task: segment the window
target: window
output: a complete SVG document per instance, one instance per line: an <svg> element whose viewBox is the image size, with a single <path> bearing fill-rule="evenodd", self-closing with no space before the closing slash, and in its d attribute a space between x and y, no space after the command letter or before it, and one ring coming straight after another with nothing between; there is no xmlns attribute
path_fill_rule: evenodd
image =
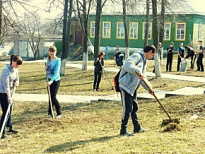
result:
<svg viewBox="0 0 205 154"><path fill-rule="evenodd" d="M130 39L138 39L138 22L130 22L129 36Z"/></svg>
<svg viewBox="0 0 205 154"><path fill-rule="evenodd" d="M202 40L202 24L200 22L198 29L198 40Z"/></svg>
<svg viewBox="0 0 205 154"><path fill-rule="evenodd" d="M95 37L95 23L96 22L92 21L90 23L90 37L93 38Z"/></svg>
<svg viewBox="0 0 205 154"><path fill-rule="evenodd" d="M111 22L103 22L103 29L102 38L110 38L111 30Z"/></svg>
<svg viewBox="0 0 205 154"><path fill-rule="evenodd" d="M171 28L171 23L165 23L164 28L164 40L170 40Z"/></svg>
<svg viewBox="0 0 205 154"><path fill-rule="evenodd" d="M185 41L185 37L186 27L186 23L176 23L176 40L181 40Z"/></svg>
<svg viewBox="0 0 205 154"><path fill-rule="evenodd" d="M116 31L117 35L116 37L119 39L123 39L125 37L124 26L123 22L117 22L117 33Z"/></svg>
<svg viewBox="0 0 205 154"><path fill-rule="evenodd" d="M151 40L152 34L152 23L149 22L148 29L148 39ZM146 22L143 22L143 31L142 38L144 41L145 37L145 32Z"/></svg>

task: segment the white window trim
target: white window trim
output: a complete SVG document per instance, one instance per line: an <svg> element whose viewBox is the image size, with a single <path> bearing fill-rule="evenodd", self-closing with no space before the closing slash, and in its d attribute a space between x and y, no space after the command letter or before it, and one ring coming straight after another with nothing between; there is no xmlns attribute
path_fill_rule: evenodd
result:
<svg viewBox="0 0 205 154"><path fill-rule="evenodd" d="M116 39L124 39L126 37L118 37L118 23L124 23L122 22L116 22ZM124 33L125 33L125 32L124 31Z"/></svg>
<svg viewBox="0 0 205 154"><path fill-rule="evenodd" d="M129 23L129 39L137 40L138 38L138 28L139 30L138 22L135 22L133 21ZM136 38L134 38L130 37L131 31L131 25L132 23L136 23L137 25Z"/></svg>
<svg viewBox="0 0 205 154"><path fill-rule="evenodd" d="M90 38L94 38L95 36L96 35L92 36L91 33L92 35L92 23L95 23L95 21L90 21ZM94 29L95 31L95 26Z"/></svg>
<svg viewBox="0 0 205 154"><path fill-rule="evenodd" d="M111 38L111 22L109 21L103 21L102 25L103 24L102 28L103 26L102 33L102 38ZM104 23L109 23L109 36L107 37L108 36L104 36Z"/></svg>
<svg viewBox="0 0 205 154"><path fill-rule="evenodd" d="M176 23L175 32L175 41L185 41L186 39L185 40L186 36L186 22L178 22ZM184 39L177 39L177 25L180 24L184 24L185 25L184 28Z"/></svg>
<svg viewBox="0 0 205 154"><path fill-rule="evenodd" d="M167 39L165 39L165 27L164 30L164 40L166 41L170 41L171 39L171 22L165 22L165 24L163 25L169 24L170 25L169 30L169 38Z"/></svg>

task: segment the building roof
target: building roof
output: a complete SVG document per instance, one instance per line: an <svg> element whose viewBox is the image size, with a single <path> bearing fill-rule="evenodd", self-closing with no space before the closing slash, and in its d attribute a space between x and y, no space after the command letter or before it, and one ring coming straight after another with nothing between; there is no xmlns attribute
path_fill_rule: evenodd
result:
<svg viewBox="0 0 205 154"><path fill-rule="evenodd" d="M199 7L201 2L198 0L167 0L167 3L165 9L165 13L168 14L177 14L175 15L182 14L192 14L205 15L205 9L202 9L202 7ZM128 4L127 9L127 15L145 15L146 13L146 0L136 0L134 3L130 4ZM121 0L116 3L112 3L111 1L106 2L105 6L103 7L102 14L105 15L122 15L122 4ZM161 11L161 0L158 4L158 7L157 10L159 14ZM152 5L150 0L150 14L152 14ZM95 10L92 10L90 14L95 14ZM200 2L197 2L198 1Z"/></svg>

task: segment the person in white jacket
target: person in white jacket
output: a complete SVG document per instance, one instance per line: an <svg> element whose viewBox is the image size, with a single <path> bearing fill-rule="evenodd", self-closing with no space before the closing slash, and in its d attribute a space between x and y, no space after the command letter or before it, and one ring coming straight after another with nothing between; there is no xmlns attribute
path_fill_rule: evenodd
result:
<svg viewBox="0 0 205 154"><path fill-rule="evenodd" d="M154 94L154 90L149 90L147 86L140 80L145 80L146 83L151 87L150 83L147 81L145 73L146 67L146 59L151 59L154 55L156 50L154 45L147 45L144 49L143 51L137 52L136 52L127 59L124 64L120 73L119 80L119 85L121 92L121 99L123 107L122 119L121 124L120 135L123 136L133 136L133 134L128 133L127 130L127 126L128 120L131 113L131 116L134 128L134 133L143 132L145 131L141 126L138 120L137 114L138 108L137 100L136 98L137 94L137 90L140 84L142 84L144 88L149 91L150 94Z"/></svg>
<svg viewBox="0 0 205 154"><path fill-rule="evenodd" d="M13 101L11 95L12 97L12 92L14 88L14 87L19 85L19 81L18 68L22 63L23 62L21 57L18 55L11 55L10 64L7 64L3 67L0 79L0 101L2 112L2 114L0 122L0 129L2 129L3 122L5 118L6 112L8 108L9 104L11 104L11 106L9 114L8 119L6 122L5 126L9 128L9 132L14 134L18 133L18 131L13 129L12 124L12 113ZM5 133L5 128L4 126L3 131L1 138L3 139L7 137L7 136Z"/></svg>

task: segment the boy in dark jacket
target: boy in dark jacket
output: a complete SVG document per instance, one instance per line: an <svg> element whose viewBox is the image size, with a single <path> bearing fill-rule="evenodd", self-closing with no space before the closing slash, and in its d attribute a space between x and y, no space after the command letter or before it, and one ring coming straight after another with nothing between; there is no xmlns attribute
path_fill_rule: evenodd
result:
<svg viewBox="0 0 205 154"><path fill-rule="evenodd" d="M187 56L184 58L186 59L190 57L191 57L191 69L194 69L194 64L195 60L194 62L194 56L195 54L194 49L193 49L187 45L186 44L185 48L187 52Z"/></svg>
<svg viewBox="0 0 205 154"><path fill-rule="evenodd" d="M96 57L98 58L95 58L94 63L95 68L94 69L94 78L93 91L98 91L99 89L99 85L101 80L102 72L102 71L104 67L104 58L105 54L106 53L102 52Z"/></svg>
<svg viewBox="0 0 205 154"><path fill-rule="evenodd" d="M172 42L170 44L170 47L167 48L167 58L166 71L170 70L169 71L171 72L172 67L173 53L175 49L173 45L175 44Z"/></svg>
<svg viewBox="0 0 205 154"><path fill-rule="evenodd" d="M197 71L199 71L204 72L203 59L203 55L204 57L203 53L204 47L203 49L202 42L201 40L198 41L199 45L199 49L195 51L198 55L197 64Z"/></svg>

